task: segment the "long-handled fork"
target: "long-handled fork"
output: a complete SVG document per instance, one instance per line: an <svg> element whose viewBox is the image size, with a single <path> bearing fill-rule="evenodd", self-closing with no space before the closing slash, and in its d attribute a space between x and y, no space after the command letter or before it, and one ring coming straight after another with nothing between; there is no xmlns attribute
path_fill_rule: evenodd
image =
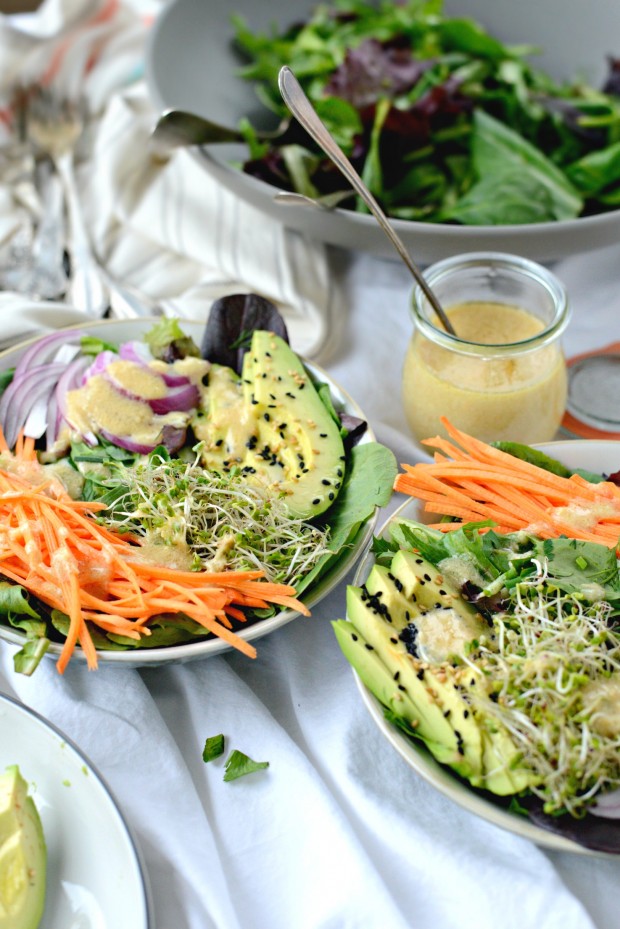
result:
<svg viewBox="0 0 620 929"><path fill-rule="evenodd" d="M76 102L57 98L46 88L31 89L28 105L27 132L29 137L39 150L51 158L63 183L66 201L69 229L69 250L71 266L71 276L68 292L69 303L93 317L101 317L109 306L107 289L102 280L98 266L93 254L88 233L85 224L74 172L74 150L84 128L84 119L81 108Z"/></svg>

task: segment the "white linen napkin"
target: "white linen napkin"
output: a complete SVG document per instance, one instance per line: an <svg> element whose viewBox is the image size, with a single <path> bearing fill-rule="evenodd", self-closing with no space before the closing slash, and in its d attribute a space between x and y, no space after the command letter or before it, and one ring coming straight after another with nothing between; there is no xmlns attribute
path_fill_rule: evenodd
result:
<svg viewBox="0 0 620 929"><path fill-rule="evenodd" d="M306 356L316 358L329 340L333 295L325 246L283 227L221 187L191 153L179 149L165 162L152 159L147 139L157 115L151 104L143 78L145 46L149 23L161 6L148 0L45 0L35 13L0 16L0 55L3 65L0 77L0 145L12 142L14 129L8 104L15 85L37 81L66 96L84 95L91 113L88 128L76 152L76 170L88 228L96 251L114 282L136 288L147 311L203 319L214 299L227 294L255 292L275 302L285 318L294 349ZM22 225L30 220L11 185L0 177L0 249ZM112 308L117 316L133 312L112 285ZM6 339L0 317L0 341Z"/></svg>

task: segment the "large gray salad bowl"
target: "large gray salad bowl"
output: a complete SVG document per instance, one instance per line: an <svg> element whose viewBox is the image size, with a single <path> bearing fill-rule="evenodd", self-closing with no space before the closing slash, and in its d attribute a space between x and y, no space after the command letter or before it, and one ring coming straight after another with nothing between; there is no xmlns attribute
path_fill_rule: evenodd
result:
<svg viewBox="0 0 620 929"><path fill-rule="evenodd" d="M147 80L150 96L158 113L174 107L202 115L233 129L244 115L258 128L274 128L274 116L261 105L252 86L237 75L241 60L232 46L231 14L242 14L254 31L264 31L275 25L280 28L305 18L314 4L309 0L171 0L155 22L147 49ZM607 56L620 56L620 5L612 0L489 0L446 0L445 9L451 15L472 17L506 43L534 45L543 51L532 60L559 80L579 75L599 87L606 69ZM425 265L460 252L495 250L515 253L540 261L550 261L613 244L620 238L620 209L608 213L572 220L515 226L460 226L395 220L393 224L416 260ZM217 181L262 212L320 241L394 258L392 246L371 216L341 209L327 210L312 206L283 204L274 199L278 189L246 174L237 166L244 158L245 146L223 144L191 149L198 161Z"/></svg>

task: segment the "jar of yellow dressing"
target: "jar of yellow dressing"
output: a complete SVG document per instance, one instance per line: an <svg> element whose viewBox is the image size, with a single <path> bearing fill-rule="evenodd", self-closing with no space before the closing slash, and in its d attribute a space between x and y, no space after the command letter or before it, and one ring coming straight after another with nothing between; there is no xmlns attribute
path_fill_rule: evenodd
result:
<svg viewBox="0 0 620 929"><path fill-rule="evenodd" d="M570 319L566 291L554 274L534 261L503 253L470 253L438 262L426 270L425 277L452 324L456 336L446 331L419 285L413 293L412 308L415 329L406 354L403 372L403 404L409 426L417 441L445 433L439 421L442 415L458 428L486 442L505 440L531 444L553 439L565 410L568 374L559 339Z"/></svg>

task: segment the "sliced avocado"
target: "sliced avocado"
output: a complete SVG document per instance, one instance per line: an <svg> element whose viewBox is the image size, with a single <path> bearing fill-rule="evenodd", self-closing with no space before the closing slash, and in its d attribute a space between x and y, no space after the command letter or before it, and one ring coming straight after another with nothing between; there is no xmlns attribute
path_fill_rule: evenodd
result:
<svg viewBox="0 0 620 929"><path fill-rule="evenodd" d="M230 470L232 464L240 464L247 454L248 446L256 441L256 418L252 409L246 403L242 388L241 379L232 368L213 364L208 373L208 387L203 393L201 408L192 421L195 436L204 443L203 460L208 467L207 456L214 461L214 470Z"/></svg>
<svg viewBox="0 0 620 929"><path fill-rule="evenodd" d="M395 554L389 569L379 565L374 565L365 583L365 588L371 596L374 607L392 627L403 647L416 657L423 668L426 685L435 693L444 713L448 713L451 724L469 759L473 772L480 767L479 756L481 749L480 737L473 722L467 694L461 692L457 669L452 667L452 658L461 656L465 652L464 643L488 633L489 629L484 619L451 588L439 581L439 574L428 562L415 560L415 570L425 569L421 578L401 567L400 555L411 555L407 551ZM429 660L426 652L439 653L440 657ZM404 584L400 579L399 574L406 579ZM436 644L432 651L429 644Z"/></svg>
<svg viewBox="0 0 620 929"><path fill-rule="evenodd" d="M392 560L390 572L402 583L405 596L410 597L414 592L416 602L421 606L428 608L440 606L447 606L455 609L465 617L479 616L474 606L463 599L460 593L438 569L418 553L405 550L399 550Z"/></svg>
<svg viewBox="0 0 620 929"><path fill-rule="evenodd" d="M460 771L471 783L500 795L519 793L532 783L531 772L518 765L518 751L508 732L493 719L484 714L484 701L489 700L483 676L473 673L468 666L453 667L445 660L436 665L409 657L409 667L417 668L417 679L422 678L424 683L423 693L441 712L440 728L420 728L420 734L453 747L455 737L466 762ZM419 616L418 605L406 597L405 588L388 567L374 565L364 585L368 595L366 603L377 622L380 618L389 638L389 658L408 650L417 637L409 632L420 620L430 619L439 624L443 616L434 608ZM489 629L470 604L464 603L465 613L469 623L474 615L480 623L480 633L487 634ZM366 631L367 637L393 672L393 668L379 641ZM435 757L447 764L452 763L442 758L439 752L434 751ZM363 624L363 618L356 611L354 621ZM452 732L446 736L445 722L450 724ZM454 609L457 603L451 599L449 609ZM347 598L357 599L358 594L347 594ZM435 575L425 586L434 583ZM416 569L422 565L416 562ZM414 583L410 589L417 589Z"/></svg>
<svg viewBox="0 0 620 929"><path fill-rule="evenodd" d="M423 681L423 673L417 661L408 653L404 644L389 626L389 620L384 611L378 612L375 608L375 603L362 588L350 586L346 590L347 617L369 648L374 649L381 658L392 678L392 686L405 694L412 704L417 733L424 739L429 739L445 747L445 758L439 759L451 765L462 761L462 754L459 750L458 741L451 726L445 719L441 710L430 694L429 689Z"/></svg>
<svg viewBox="0 0 620 929"><path fill-rule="evenodd" d="M416 639L419 656L433 663L458 659L466 655L472 644L481 640L490 641L492 634L489 625L473 606L463 599L459 593L435 567L416 553L401 550L394 557L391 564L390 573L402 594L417 609Z"/></svg>
<svg viewBox="0 0 620 929"><path fill-rule="evenodd" d="M0 776L0 929L37 929L42 918L45 902L47 856L41 821L35 805L28 793L28 786L16 765L7 768L6 773Z"/></svg>
<svg viewBox="0 0 620 929"><path fill-rule="evenodd" d="M487 729L483 721L481 729L482 733L484 778L483 786L489 791L500 796L508 796L519 793L536 783L536 780L531 771L519 765L519 753L509 734L502 728Z"/></svg>
<svg viewBox="0 0 620 929"><path fill-rule="evenodd" d="M253 333L251 349L245 354L241 379L230 369L215 365L211 368L208 387L204 392L202 408L192 422L195 435L204 443L202 458L206 468L225 472L237 467L245 471L249 480L261 481L285 496L292 516L311 518L325 511L335 501L344 477L345 452L339 427L322 401L301 361L284 340L270 332L258 330Z"/></svg>
<svg viewBox="0 0 620 929"><path fill-rule="evenodd" d="M491 636L488 625L471 604L464 601L433 565L411 552L401 551L395 555L390 566L374 565L363 587L347 587L347 615L361 644L357 654L350 646L347 656L355 668L369 653L374 656L365 676L358 672L368 687L380 700L385 688L378 686L371 673L379 659L383 673L387 669L392 691L395 680L403 688L406 699L415 707L416 731L439 762L450 765L473 785L500 795L518 794L533 783L531 772L519 764L519 752L508 732L495 718L485 713L485 703L490 700L484 676L459 659L465 657L467 641ZM455 660L426 661L419 654L419 638L427 622L431 628L440 627L447 617L455 632L454 646L443 644L444 653L456 652ZM392 702L389 707L400 716L399 707Z"/></svg>
<svg viewBox="0 0 620 929"><path fill-rule="evenodd" d="M337 620L332 623L336 637L343 653L364 684L379 701L384 706L405 722L421 736L419 725L419 711L407 691L398 684L379 653L365 639L357 627L347 620ZM425 738L424 742L436 758L443 763L450 764L454 759L454 754L449 752L443 744Z"/></svg>

